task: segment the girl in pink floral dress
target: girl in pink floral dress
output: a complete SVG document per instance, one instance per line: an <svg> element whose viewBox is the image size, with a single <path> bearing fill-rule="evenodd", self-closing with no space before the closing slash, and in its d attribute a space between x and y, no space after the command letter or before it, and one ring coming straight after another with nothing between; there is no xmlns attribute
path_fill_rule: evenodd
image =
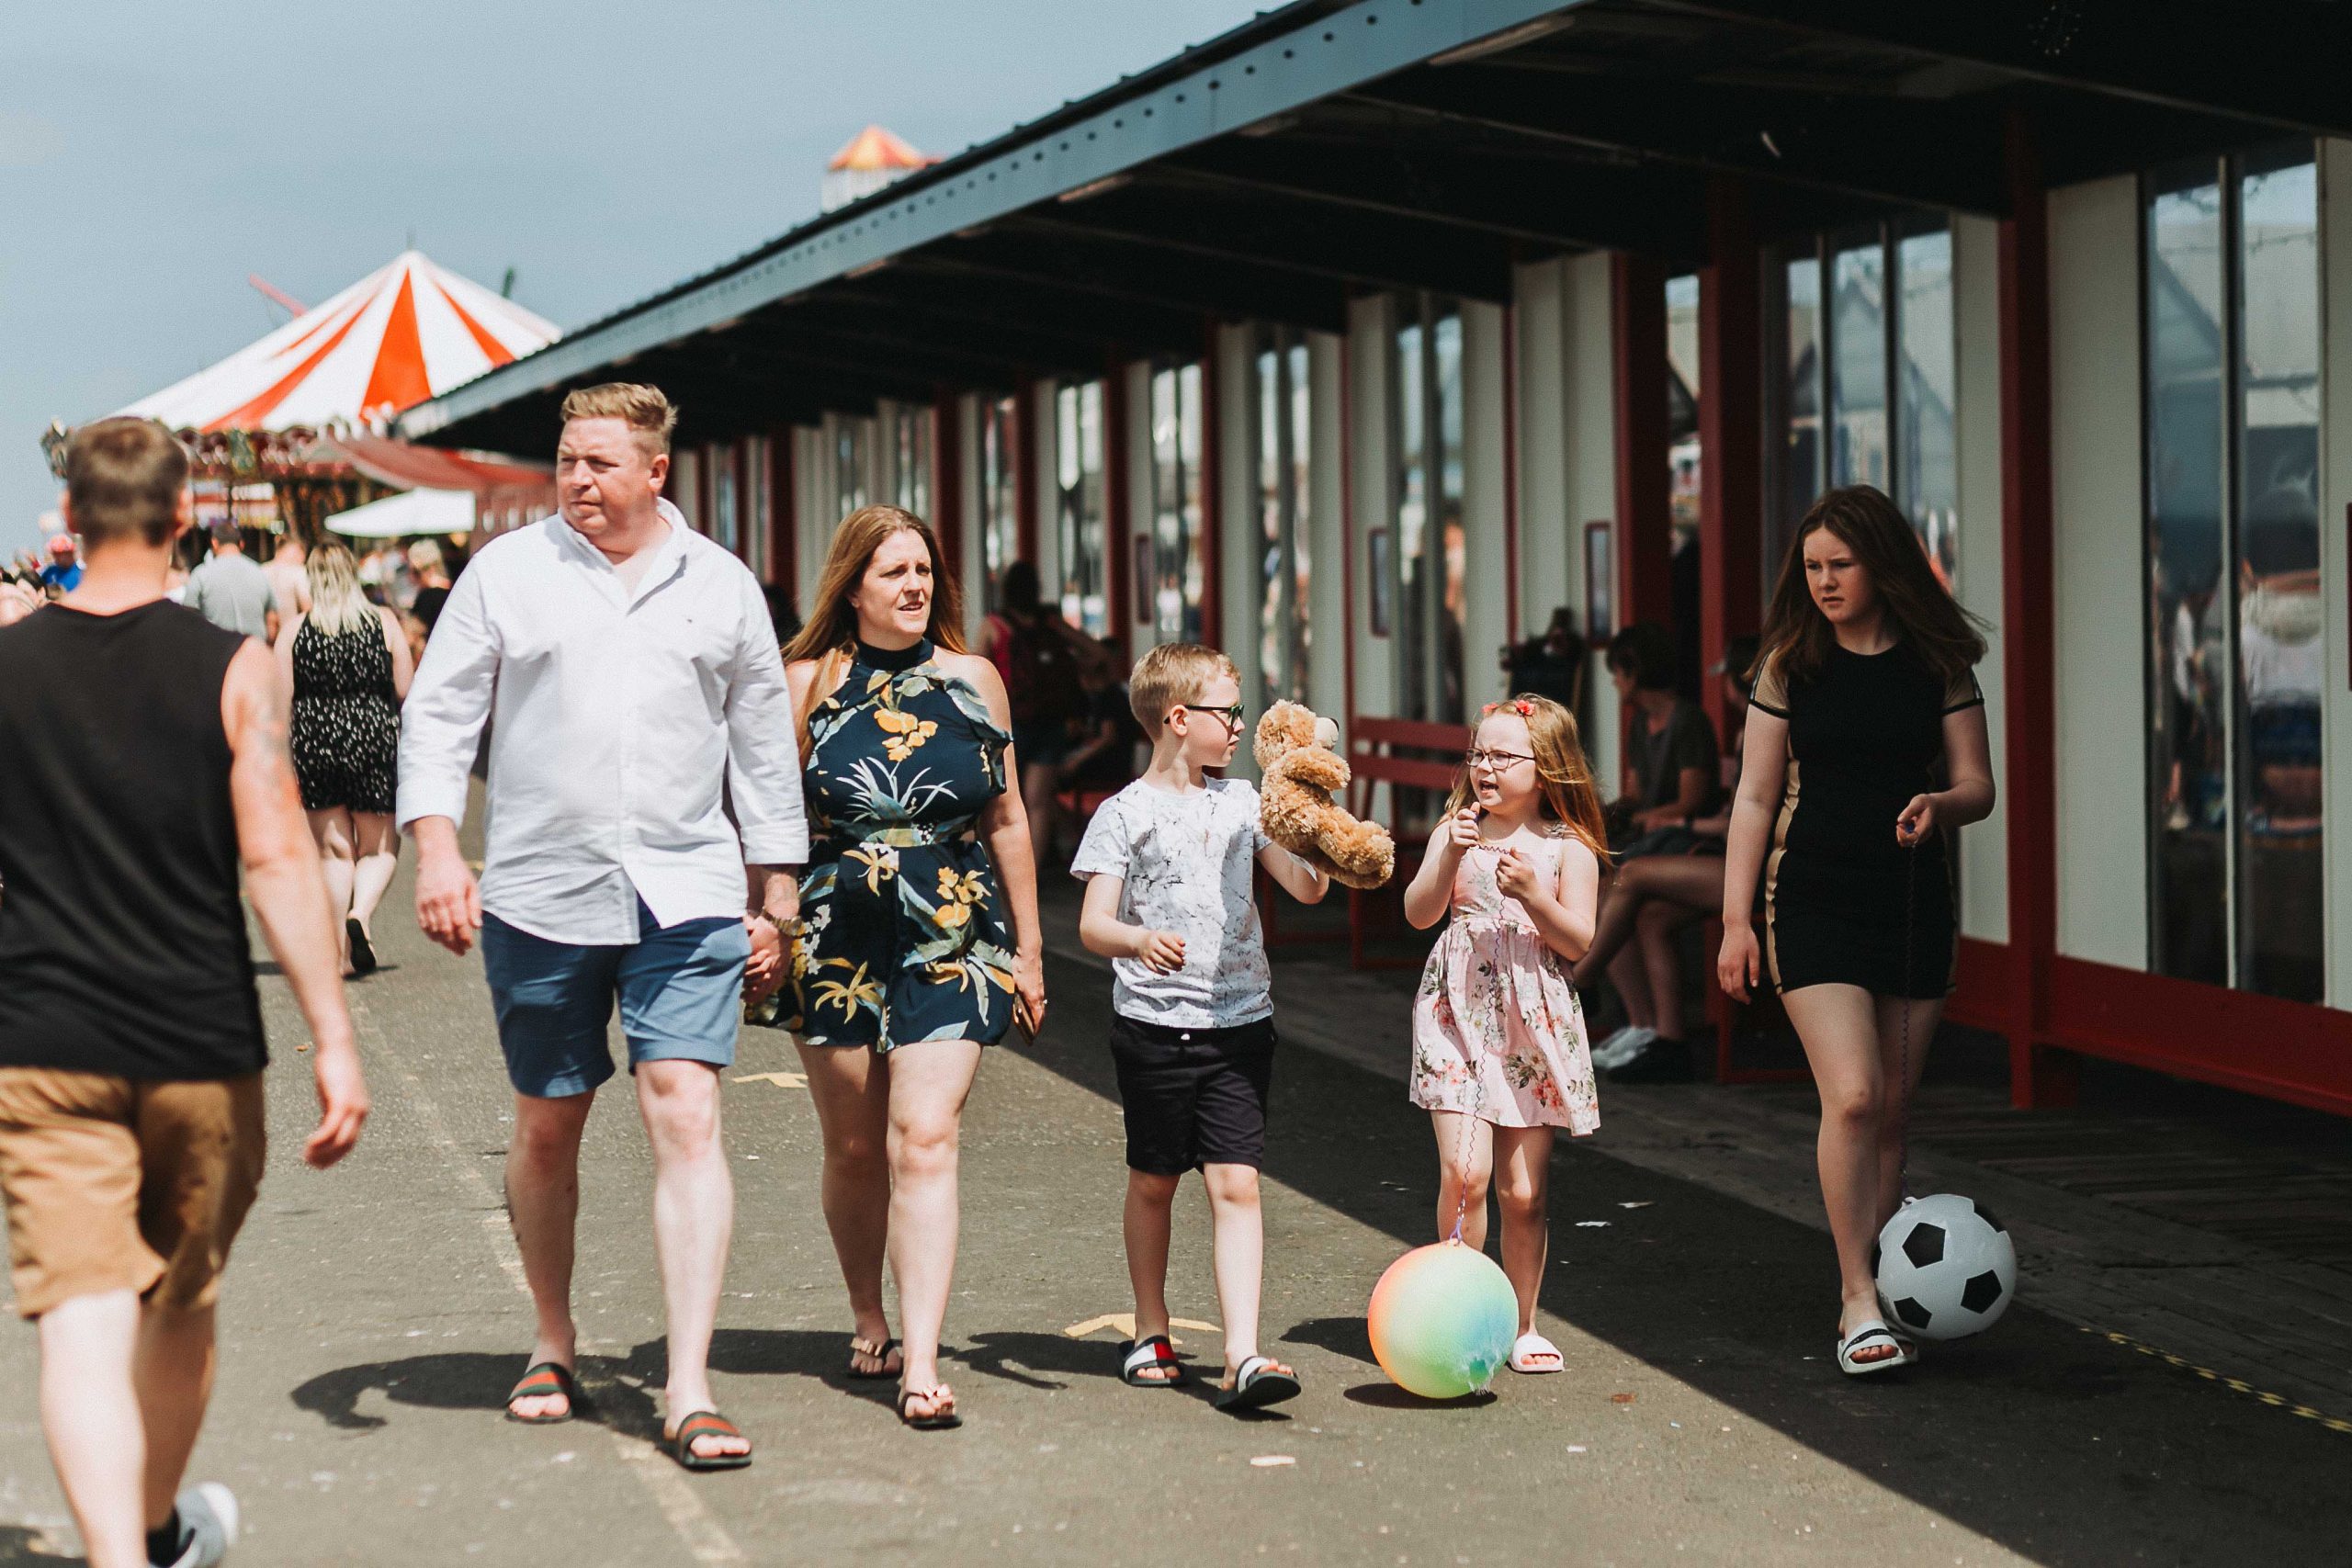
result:
<svg viewBox="0 0 2352 1568"><path fill-rule="evenodd" d="M1484 1248L1489 1184L1502 1210L1501 1260L1520 1300L1520 1333L1509 1363L1521 1373L1560 1371L1561 1352L1533 1326L1549 1239L1545 1182L1555 1128L1589 1135L1600 1122L1586 1029L1568 970L1593 936L1605 834L1598 797L1572 715L1544 697L1523 695L1487 707L1420 868L1403 897L1407 919L1421 929L1451 917L1428 962L1413 1013L1410 1100L1431 1112L1442 1171L1437 1222L1442 1239L1460 1222L1464 1243Z"/></svg>

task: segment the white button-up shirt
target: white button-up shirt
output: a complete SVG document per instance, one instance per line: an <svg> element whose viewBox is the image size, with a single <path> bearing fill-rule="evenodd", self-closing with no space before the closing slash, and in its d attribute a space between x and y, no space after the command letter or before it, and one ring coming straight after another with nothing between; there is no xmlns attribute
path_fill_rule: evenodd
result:
<svg viewBox="0 0 2352 1568"><path fill-rule="evenodd" d="M398 801L400 826L434 815L462 822L481 732L490 723L486 860L480 887L485 911L550 942L619 946L639 940L638 898L664 928L688 919L741 915L748 904L744 864L800 865L808 851L793 711L772 623L758 583L738 558L690 530L667 501L658 503L669 528L632 593L608 559L559 515L492 540L477 554L450 592L403 707Z"/></svg>

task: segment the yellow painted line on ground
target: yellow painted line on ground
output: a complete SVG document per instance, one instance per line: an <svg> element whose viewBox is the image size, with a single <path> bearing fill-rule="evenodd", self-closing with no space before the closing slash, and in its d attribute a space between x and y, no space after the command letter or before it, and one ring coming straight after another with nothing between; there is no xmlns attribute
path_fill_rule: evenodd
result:
<svg viewBox="0 0 2352 1568"><path fill-rule="evenodd" d="M1136 1333L1134 1314L1129 1312L1104 1314L1069 1325L1062 1331L1067 1337L1084 1338L1108 1328L1116 1328L1125 1338L1132 1340ZM1171 1316L1170 1328L1193 1330L1222 1335L1221 1327L1214 1324Z"/></svg>
<svg viewBox="0 0 2352 1568"><path fill-rule="evenodd" d="M2084 1325L2081 1331L2099 1335L2112 1344L2131 1349L2256 1399L2262 1404L2312 1421L2332 1431L2352 1434L2352 1421L2332 1416L2283 1395L2259 1389L2244 1380L2224 1374L2120 1332Z"/></svg>

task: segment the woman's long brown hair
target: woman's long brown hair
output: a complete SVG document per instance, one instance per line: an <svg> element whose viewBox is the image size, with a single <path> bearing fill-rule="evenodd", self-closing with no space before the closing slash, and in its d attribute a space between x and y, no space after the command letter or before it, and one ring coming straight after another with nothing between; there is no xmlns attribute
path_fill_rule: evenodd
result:
<svg viewBox="0 0 2352 1568"><path fill-rule="evenodd" d="M1934 573L1918 536L1889 497L1872 486L1856 485L1826 491L1806 512L1792 534L1766 616L1756 671L1776 663L1783 680L1792 684L1819 675L1836 642L1835 628L1812 599L1803 554L1805 542L1815 532L1826 528L1853 551L1883 610L1890 631L1922 658L1940 682L1954 682L1984 657L1984 622L1959 604Z"/></svg>
<svg viewBox="0 0 2352 1568"><path fill-rule="evenodd" d="M836 528L820 574L808 619L783 652L785 661L815 660L817 669L796 718L804 757L807 751L808 716L842 681L854 654L858 620L850 602L881 545L899 532L913 532L923 541L932 567L932 598L926 636L936 648L961 654L969 651L964 635L960 588L955 577L944 569L937 539L927 524L913 513L890 505L868 505L850 513Z"/></svg>
<svg viewBox="0 0 2352 1568"><path fill-rule="evenodd" d="M1516 713L1526 725L1539 776L1539 788L1545 812L1584 841L1606 865L1609 856L1606 825L1597 788L1574 716L1555 701L1532 694L1521 694L1502 703L1487 705L1479 719L1500 713ZM1458 772L1443 809L1450 818L1476 799L1472 769L1465 763Z"/></svg>

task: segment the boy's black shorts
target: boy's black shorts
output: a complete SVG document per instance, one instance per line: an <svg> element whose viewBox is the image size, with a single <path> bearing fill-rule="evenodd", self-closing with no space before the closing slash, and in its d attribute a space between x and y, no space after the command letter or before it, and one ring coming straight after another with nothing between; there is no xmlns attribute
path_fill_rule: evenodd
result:
<svg viewBox="0 0 2352 1568"><path fill-rule="evenodd" d="M1114 1016L1109 1039L1123 1101L1129 1168L1154 1175L1178 1175L1213 1162L1255 1168L1261 1166L1268 1096L1276 1039L1272 1018L1227 1028L1178 1028Z"/></svg>

